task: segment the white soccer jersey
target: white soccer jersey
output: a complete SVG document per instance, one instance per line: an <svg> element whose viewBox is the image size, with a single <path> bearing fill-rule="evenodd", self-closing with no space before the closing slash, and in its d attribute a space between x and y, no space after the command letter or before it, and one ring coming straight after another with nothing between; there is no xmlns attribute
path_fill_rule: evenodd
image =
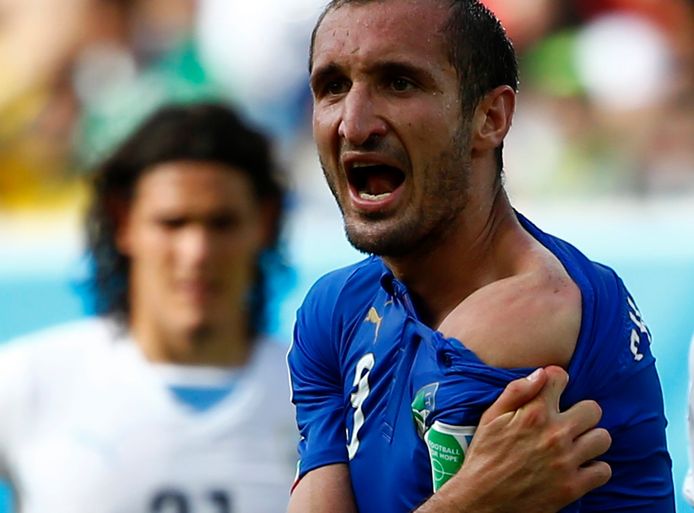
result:
<svg viewBox="0 0 694 513"><path fill-rule="evenodd" d="M136 345L105 319L92 319L58 327L0 348L0 474L10 481L17 493L21 513L284 513L296 462L296 436L293 411L289 398L283 346L268 340L259 340L249 365L235 372L220 369L154 365L146 361ZM169 387L194 385L215 386L234 382L232 391L202 412L177 399Z"/></svg>
<svg viewBox="0 0 694 513"><path fill-rule="evenodd" d="M694 335L690 343L689 360L689 377L688 410L687 414L689 445L689 452L690 466L684 482L683 489L684 496L691 505L694 506Z"/></svg>

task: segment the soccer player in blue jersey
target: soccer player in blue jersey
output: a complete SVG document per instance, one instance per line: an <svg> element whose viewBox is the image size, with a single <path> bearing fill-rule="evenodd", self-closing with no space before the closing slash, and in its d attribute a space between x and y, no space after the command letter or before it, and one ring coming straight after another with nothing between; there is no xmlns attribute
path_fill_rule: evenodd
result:
<svg viewBox="0 0 694 513"><path fill-rule="evenodd" d="M514 51L497 19L478 0L332 0L320 18L312 38L310 81L314 99L313 129L324 174L342 212L348 238L355 247L372 256L357 264L328 274L313 287L299 311L289 361L293 396L301 433L299 475L290 504L290 512L390 513L611 511L661 513L674 511L671 463L666 446L662 394L650 347L650 334L633 299L613 270L592 262L567 243L545 233L512 208L502 184L502 146L513 117L518 79ZM524 406L509 397L526 394L541 381L546 388Z"/></svg>

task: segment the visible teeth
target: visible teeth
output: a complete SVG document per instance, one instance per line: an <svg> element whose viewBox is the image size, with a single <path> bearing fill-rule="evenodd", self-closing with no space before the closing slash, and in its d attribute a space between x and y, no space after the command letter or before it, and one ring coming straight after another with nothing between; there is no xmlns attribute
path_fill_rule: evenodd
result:
<svg viewBox="0 0 694 513"><path fill-rule="evenodd" d="M392 193L388 192L379 194L370 194L366 192L360 192L359 194L360 198L369 201L378 201L386 198Z"/></svg>

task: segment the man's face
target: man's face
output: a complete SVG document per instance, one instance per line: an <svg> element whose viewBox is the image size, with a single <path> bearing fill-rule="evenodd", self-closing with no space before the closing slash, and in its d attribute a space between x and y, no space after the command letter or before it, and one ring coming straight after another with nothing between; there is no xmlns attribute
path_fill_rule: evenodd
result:
<svg viewBox="0 0 694 513"><path fill-rule="evenodd" d="M444 2L409 0L387 0L362 4L349 4L327 13L316 34L310 84L314 95L313 130L325 176L343 214L348 237L353 245L362 251L389 256L401 256L437 243L465 206L470 155L468 129L462 118L458 77L447 56L440 28L447 18L448 12Z"/></svg>
<svg viewBox="0 0 694 513"><path fill-rule="evenodd" d="M254 195L250 181L244 173L220 164L201 162L176 161L155 166L139 179L131 205L118 234L119 249L131 259L130 292L133 324L137 326L145 325L159 333L170 334L172 338L218 331L232 318L232 313L244 308L247 293L253 282L255 261L263 243L264 231L261 209Z"/></svg>

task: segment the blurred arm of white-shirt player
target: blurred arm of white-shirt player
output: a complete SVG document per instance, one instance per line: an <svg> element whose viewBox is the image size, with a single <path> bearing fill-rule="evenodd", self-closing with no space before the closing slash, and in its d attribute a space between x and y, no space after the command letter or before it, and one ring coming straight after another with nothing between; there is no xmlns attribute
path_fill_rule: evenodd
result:
<svg viewBox="0 0 694 513"><path fill-rule="evenodd" d="M26 348L14 341L2 343L0 350L0 478L7 479L10 475L9 467L12 456L12 448L20 444L17 438L29 428L24 422L31 417L27 410L30 403L28 399L29 387L32 376L26 364L27 354Z"/></svg>
<svg viewBox="0 0 694 513"><path fill-rule="evenodd" d="M470 452L460 472L449 483L417 509L416 513L507 513L511 511L532 511L540 513L554 513L610 479L610 468L605 462L591 462L610 447L610 438L606 430L594 428L601 416L599 406L591 401L584 401L563 412L559 413L559 400L569 377L560 367L550 367L532 374L532 379L522 378L511 383L483 416L472 443ZM347 464L340 464L323 467L310 472L298 483L290 499L288 513L356 513Z"/></svg>

